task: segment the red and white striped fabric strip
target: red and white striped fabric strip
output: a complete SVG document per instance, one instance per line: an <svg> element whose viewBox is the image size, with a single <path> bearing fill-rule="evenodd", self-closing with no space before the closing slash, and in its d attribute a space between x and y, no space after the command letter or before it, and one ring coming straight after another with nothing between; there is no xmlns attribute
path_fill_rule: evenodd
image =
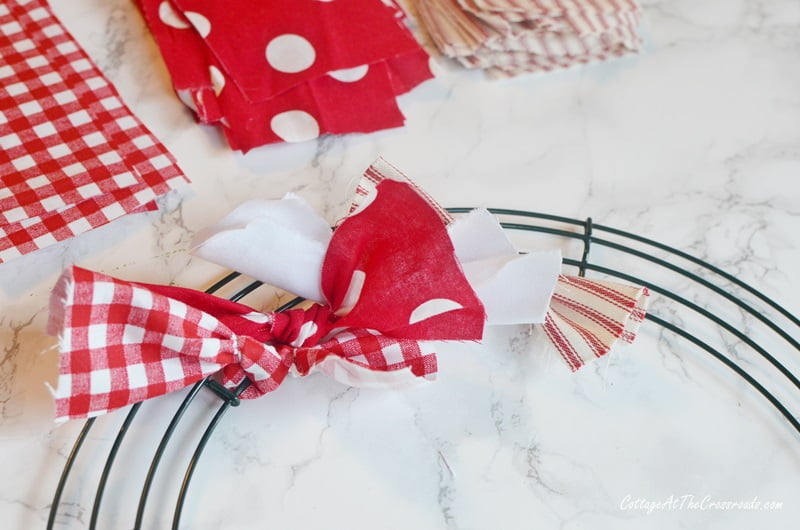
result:
<svg viewBox="0 0 800 530"><path fill-rule="evenodd" d="M572 12L589 11L608 13L623 11L638 11L638 6L634 0L457 0L464 5L471 5L480 11L497 12L524 13L529 16L534 15L554 15Z"/></svg>
<svg viewBox="0 0 800 530"><path fill-rule="evenodd" d="M427 0L418 4L419 16L435 44L444 54L454 58L466 67L487 69L492 77L508 77L525 73L561 68L636 52L640 49L641 43L636 31L641 12L634 0Z"/></svg>
<svg viewBox="0 0 800 530"><path fill-rule="evenodd" d="M556 33L541 33L525 32L505 38L494 38L487 41L479 53L482 53L484 49L497 52L524 52L528 54L548 56L576 56L589 53L593 51L614 48L626 48L632 51L638 47L640 41L635 37L631 37L628 28L622 27L617 27L601 33L583 35Z"/></svg>
<svg viewBox="0 0 800 530"><path fill-rule="evenodd" d="M630 343L634 340L639 326L644 319L647 300L649 293L648 288L624 285L612 282L562 275L559 279L544 326L545 331L551 342L571 369L575 371L591 360L607 354L618 340Z"/></svg>
<svg viewBox="0 0 800 530"><path fill-rule="evenodd" d="M585 2L559 2L560 8L547 9L541 2L534 2L537 8L525 11L513 10L505 10L501 4L491 9L482 9L471 0L458 0L459 5L466 11L494 26L498 25L499 19L509 23L506 27L512 28L516 25L521 29L545 32L570 32L580 35L601 32L622 24L636 24L640 15L638 7L631 1L619 2L618 9L610 5L598 6Z"/></svg>
<svg viewBox="0 0 800 530"><path fill-rule="evenodd" d="M355 191L353 199L350 206L349 213L356 211L367 197L375 193L378 184L386 179L407 183L436 211L439 217L445 225L450 223L453 219L449 212L436 201L426 192L418 186L408 177L381 157L376 162L371 165L365 172L359 182Z"/></svg>

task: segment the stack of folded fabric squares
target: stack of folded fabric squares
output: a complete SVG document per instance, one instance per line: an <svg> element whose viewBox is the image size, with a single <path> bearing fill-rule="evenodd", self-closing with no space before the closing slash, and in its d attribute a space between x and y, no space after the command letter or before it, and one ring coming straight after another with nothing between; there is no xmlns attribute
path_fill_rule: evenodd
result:
<svg viewBox="0 0 800 530"><path fill-rule="evenodd" d="M166 149L125 106L112 86L54 16L44 0L5 0L0 6L0 263L95 228L128 213L157 208L153 200L186 179Z"/></svg>
<svg viewBox="0 0 800 530"><path fill-rule="evenodd" d="M546 71L605 59L639 51L641 42L636 30L640 17L640 9L634 0L415 0L415 5L422 23L441 52L469 68L485 69L491 77L504 78L526 73Z"/></svg>
<svg viewBox="0 0 800 530"><path fill-rule="evenodd" d="M404 14L396 5L376 0L319 1L273 0L266 2L250 0L136 0L158 44L178 95L196 114L201 123L220 123L231 147L243 151L269 143L306 141L325 133L369 132L401 126L404 120L395 99L431 76L427 56L404 24Z"/></svg>

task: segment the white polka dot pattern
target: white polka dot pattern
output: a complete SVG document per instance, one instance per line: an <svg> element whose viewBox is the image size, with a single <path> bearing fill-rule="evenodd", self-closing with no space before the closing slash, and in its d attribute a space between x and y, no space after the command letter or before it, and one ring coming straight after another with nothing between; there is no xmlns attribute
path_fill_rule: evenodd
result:
<svg viewBox="0 0 800 530"><path fill-rule="evenodd" d="M366 273L361 270L354 270L344 298L336 312L336 316L344 316L355 306L359 299L366 280Z"/></svg>
<svg viewBox="0 0 800 530"><path fill-rule="evenodd" d="M296 73L301 72L311 67L314 62L317 54L309 41L303 37L293 34L285 34L274 38L269 43L266 48L266 57L269 65L280 72L289 73Z"/></svg>
<svg viewBox="0 0 800 530"><path fill-rule="evenodd" d="M369 65L364 64L353 68L331 71L328 75L341 82L346 82L348 83L355 82L363 78L367 73L369 69Z"/></svg>
<svg viewBox="0 0 800 530"><path fill-rule="evenodd" d="M270 126L273 132L285 142L300 142L310 140L318 137L320 133L319 125L316 119L312 115L307 112L299 110L292 110L280 113L274 116L270 122Z"/></svg>
<svg viewBox="0 0 800 530"><path fill-rule="evenodd" d="M452 300L446 299L432 299L420 305L413 310L409 318L409 324L414 324L435 316L451 311L462 308L462 305Z"/></svg>
<svg viewBox="0 0 800 530"><path fill-rule="evenodd" d="M219 96L224 87L226 82L223 74L217 67L213 65L209 67L209 72L214 92L218 96Z"/></svg>
<svg viewBox="0 0 800 530"><path fill-rule="evenodd" d="M209 20L204 16L198 13L192 12L185 12L184 14L191 23L202 37L205 38L210 34L211 30L211 25Z"/></svg>
<svg viewBox="0 0 800 530"><path fill-rule="evenodd" d="M168 0L163 0L160 4L158 9L159 19L165 24L174 28L181 29L186 29L191 27L190 23L183 18L172 6Z"/></svg>
<svg viewBox="0 0 800 530"><path fill-rule="evenodd" d="M313 321L307 321L302 324L298 333L297 337L291 344L291 346L296 347L302 346L305 341L317 333L319 329L318 325Z"/></svg>
<svg viewBox="0 0 800 530"><path fill-rule="evenodd" d="M201 123L220 124L231 148L246 151L260 145L284 141L295 142L312 140L322 134L363 133L402 126L405 121L395 98L431 77L427 55L417 43L404 23L402 12L395 6L387 6L376 0L271 0L265 3L246 0L136 0L163 54L178 96L192 109Z"/></svg>

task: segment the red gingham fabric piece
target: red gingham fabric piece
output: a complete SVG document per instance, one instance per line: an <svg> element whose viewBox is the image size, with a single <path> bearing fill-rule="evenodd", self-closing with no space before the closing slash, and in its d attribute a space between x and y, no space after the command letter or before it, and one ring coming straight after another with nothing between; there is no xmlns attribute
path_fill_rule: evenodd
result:
<svg viewBox="0 0 800 530"><path fill-rule="evenodd" d="M224 385L234 387L247 377L252 384L241 397L255 398L277 388L293 365L301 376L309 373L315 366L333 357L361 368L383 373L407 369L416 377L432 377L436 372L435 354L423 341L481 339L485 317L482 305L464 277L438 212L408 184L388 180L377 185L377 198L341 223L330 241L320 282L330 304L276 314L260 314L248 307L188 289L127 282L78 268L67 270L54 290L48 332L59 335L62 354L56 396L57 418L64 419L95 415L183 387L222 369ZM405 222L397 223L397 212L403 212Z"/></svg>
<svg viewBox="0 0 800 530"><path fill-rule="evenodd" d="M155 192L144 184L140 184L111 192L62 209L23 221L0 227L0 261L6 261L14 257L43 248L53 243L71 238L90 229L99 227L124 214L157 209L156 204L152 201L156 196Z"/></svg>
<svg viewBox="0 0 800 530"><path fill-rule="evenodd" d="M350 362L372 370L389 371L410 368L413 374L419 377L430 377L437 373L437 363L435 354L424 352L419 341L390 337L368 329L354 328L339 333L317 348L301 348L296 352L295 365L301 374L306 374L316 365L322 362L329 356L338 356Z"/></svg>
<svg viewBox="0 0 800 530"><path fill-rule="evenodd" d="M244 151L268 143L302 141L327 133L369 132L400 126L405 122L394 98L432 77L427 56L404 25L402 12L395 6L389 6L380 0L350 0L346 2L314 2L298 3L291 0L277 0L266 3L237 0L223 4L206 0L136 0L160 49L178 95L204 123L219 123L231 147Z"/></svg>
<svg viewBox="0 0 800 530"><path fill-rule="evenodd" d="M58 420L98 415L120 407L184 387L216 371L237 358L236 339L232 332L217 320L194 308L155 293L143 287L79 268L71 268L60 280L54 291L54 308L49 325L51 331L58 331L62 352L56 401L56 415Z"/></svg>
<svg viewBox="0 0 800 530"><path fill-rule="evenodd" d="M125 106L114 89L41 0L20 1L11 0L0 7L0 182L0 262L76 235L126 214L156 207L151 201L185 179L171 155Z"/></svg>

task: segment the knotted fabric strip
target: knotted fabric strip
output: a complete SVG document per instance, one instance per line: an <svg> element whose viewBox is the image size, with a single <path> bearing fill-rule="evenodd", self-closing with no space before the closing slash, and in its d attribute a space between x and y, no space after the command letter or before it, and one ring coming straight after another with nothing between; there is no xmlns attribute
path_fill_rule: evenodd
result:
<svg viewBox="0 0 800 530"><path fill-rule="evenodd" d="M377 388L395 387L436 375L436 355L430 340L480 340L485 325L542 324L547 336L573 372L592 359L605 355L619 339L631 343L642 320L648 292L645 288L560 274L561 259L559 251L518 253L491 212L480 208L456 219L381 158L365 172L348 215L334 231L299 197L290 195L279 201L251 201L240 206L216 225L197 235L195 254L306 298L314 305L282 313L260 313L247 306L185 288L127 282L75 267L65 272L53 292L49 332L59 335L62 353L56 401L58 419L93 416L186 386L221 370L224 385L232 388L247 378L252 383L241 396L250 399L277 389L288 373L303 376L318 370L348 385Z"/></svg>
<svg viewBox="0 0 800 530"><path fill-rule="evenodd" d="M386 386L411 378L430 377L436 373L436 356L428 340L480 340L486 318L483 307L461 270L445 228L435 210L410 185L389 180L378 187L379 193L369 206L345 220L332 235L322 264L321 287L327 301L305 310L262 314L247 306L188 289L128 282L75 267L65 272L54 290L48 331L60 337L61 358L56 396L56 415L59 420L92 416L179 389L222 369L223 383L231 388L247 377L252 384L241 397L253 398L276 389L291 369L304 376L316 368L345 382L367 386Z"/></svg>
<svg viewBox="0 0 800 530"><path fill-rule="evenodd" d="M368 206L380 195L378 188L386 182L407 182L428 203L438 223L445 225L463 272L486 308L488 325L542 324L547 337L571 370L575 371L589 361L607 354L618 340L631 343L644 316L649 291L642 287L560 274L561 258L559 251L518 253L493 215L485 209L477 209L456 219L431 197L383 159L379 159L366 170L355 192L350 208L351 215ZM280 201L251 201L240 206L218 224L198 234L195 253L201 257L230 268L244 272L267 283L279 286L315 300L323 299L313 280L319 276L321 253L329 236L327 225L306 205L293 195ZM294 226L291 236L295 252L286 254L286 243L276 228L287 225ZM288 262L279 268L266 265L267 257L280 251ZM289 275L287 271L305 271L299 275ZM297 277L312 280L298 283Z"/></svg>

